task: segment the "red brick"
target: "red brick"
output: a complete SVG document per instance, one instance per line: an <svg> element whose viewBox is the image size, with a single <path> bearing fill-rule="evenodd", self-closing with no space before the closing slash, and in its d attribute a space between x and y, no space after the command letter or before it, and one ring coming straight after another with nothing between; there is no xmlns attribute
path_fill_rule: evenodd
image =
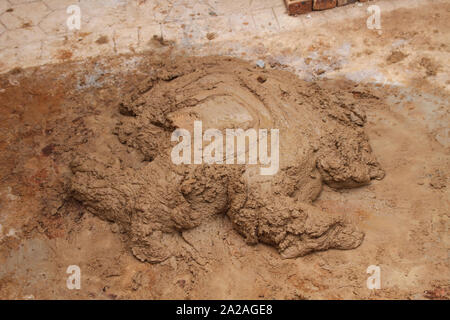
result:
<svg viewBox="0 0 450 320"><path fill-rule="evenodd" d="M337 6L342 6L353 3L357 2L359 0L337 0Z"/></svg>
<svg viewBox="0 0 450 320"><path fill-rule="evenodd" d="M337 1L338 0L314 0L313 3L313 10L323 10L330 9L336 7Z"/></svg>
<svg viewBox="0 0 450 320"><path fill-rule="evenodd" d="M295 15L307 13L312 11L313 1L314 0L285 0L286 6L288 10L289 15Z"/></svg>

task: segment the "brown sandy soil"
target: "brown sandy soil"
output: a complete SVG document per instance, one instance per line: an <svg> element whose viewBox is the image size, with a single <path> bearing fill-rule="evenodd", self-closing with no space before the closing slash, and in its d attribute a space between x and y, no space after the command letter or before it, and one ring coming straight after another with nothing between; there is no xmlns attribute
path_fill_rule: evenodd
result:
<svg viewBox="0 0 450 320"><path fill-rule="evenodd" d="M338 59L327 51L335 40L322 36L305 36L306 50L318 52L318 56L312 59L302 76L320 81L320 85L353 93L355 99L363 104L367 117L366 132L375 155L387 176L362 188L334 190L325 186L314 205L331 214L346 213L366 235L362 245L352 251L328 250L293 259L283 259L275 249L264 244L247 245L226 216L218 215L197 227L180 234L189 249L188 254L172 257L158 264L142 263L133 256L122 231L117 224L102 220L92 214L79 202L67 196L70 188L66 182L71 173L68 166L76 149L98 136L114 127L113 118L118 113L117 102L148 77L143 71L147 56L124 56L22 70L16 69L0 77L0 213L0 299L36 299L160 299L164 298L249 299L448 299L450 295L449 264L449 173L448 36L449 32L448 7L430 7L425 10L399 10L384 18L382 35L361 28L360 22L350 21L333 37L352 33L357 48L353 64L336 69ZM394 79L401 78L406 86L363 84L341 79L338 72L351 74L360 81L352 69L369 61ZM68 290L66 286L68 265L79 265L82 273L82 290ZM366 288L367 268L370 264L381 267L381 290L370 290ZM261 58L273 58L279 39L268 45L271 55L262 54ZM399 48L389 49L391 43L404 39L409 42ZM434 17L434 24L423 26L430 16ZM178 53L177 48L158 48ZM278 61L273 68L284 68ZM334 80L321 79L334 75Z"/></svg>

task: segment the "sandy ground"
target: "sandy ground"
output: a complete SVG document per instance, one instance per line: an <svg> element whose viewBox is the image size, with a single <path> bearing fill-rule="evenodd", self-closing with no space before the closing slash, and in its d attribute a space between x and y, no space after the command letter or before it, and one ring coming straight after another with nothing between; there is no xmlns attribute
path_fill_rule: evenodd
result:
<svg viewBox="0 0 450 320"><path fill-rule="evenodd" d="M25 73L28 77L35 71L16 69L2 77L0 128L1 165L0 170L0 297L16 299L127 299L163 298L250 299L449 299L449 273L449 132L448 75L450 20L448 3L437 1L425 7L395 10L382 15L382 32L366 29L365 19L348 17L344 20L328 21L326 29L308 28L306 17L304 32L285 32L278 35L242 40L213 42L186 48L158 42L151 49L158 51L172 50L174 54L184 52L191 54L229 54L253 61L261 59L275 67L290 70L309 80L355 81L365 84L389 105L366 110L368 118L367 132L374 152L386 173L386 177L363 188L340 191L325 189L315 204L328 212L347 212L367 235L358 249L347 251L332 250L284 261L274 249L265 245L248 246L232 228L226 217L220 217L200 227L202 232L184 232L183 236L197 254L194 259L171 259L156 265L138 262L124 245L116 226L92 216L75 202L65 203L57 213L46 212L45 197L41 186L65 171L52 154L51 128L62 114L73 121L73 141L82 140L87 135L79 118L96 112L102 105L88 105L89 97L68 106L59 104L66 88L53 85L52 70L71 69L66 73L72 77L54 82L77 85L82 89L108 79L85 78L86 73L95 75L95 62L48 67L47 82L34 81L20 82ZM108 76L126 83L128 73L139 65L139 56L123 56ZM79 265L82 273L82 290L68 290L66 286L68 265ZM369 290L366 285L369 265L381 266L381 290ZM105 89L104 102L113 99Z"/></svg>

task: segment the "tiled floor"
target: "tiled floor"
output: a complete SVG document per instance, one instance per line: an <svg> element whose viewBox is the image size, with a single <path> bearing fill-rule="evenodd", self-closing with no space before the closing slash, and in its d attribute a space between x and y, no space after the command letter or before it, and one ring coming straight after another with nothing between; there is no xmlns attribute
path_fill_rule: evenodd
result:
<svg viewBox="0 0 450 320"><path fill-rule="evenodd" d="M161 36L165 39L174 41L181 47L201 54L202 49L215 43L262 37L271 37L283 32L295 30L312 33L320 25L325 25L331 20L337 20L349 17L367 17L366 7L375 2L351 5L324 12L315 12L308 15L293 17L288 16L282 0L128 0L0 0L0 72L4 72L18 66L23 67L38 65L70 59L78 59L98 55L143 51L149 49L149 42L154 35ZM72 15L66 11L70 5L79 5L81 16L80 30L69 30L66 21ZM418 5L421 0L410 0L384 1L375 1L386 11L402 6Z"/></svg>

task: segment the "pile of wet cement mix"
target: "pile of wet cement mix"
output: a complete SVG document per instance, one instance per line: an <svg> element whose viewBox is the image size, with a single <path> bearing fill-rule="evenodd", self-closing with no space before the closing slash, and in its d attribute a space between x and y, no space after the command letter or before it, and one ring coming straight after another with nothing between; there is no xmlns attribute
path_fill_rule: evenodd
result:
<svg viewBox="0 0 450 320"><path fill-rule="evenodd" d="M121 114L111 135L115 135L116 143L126 147L126 155L119 152L120 148L94 140L99 147L97 152L91 153L80 152L72 163L71 191L76 199L97 216L118 223L128 237L133 254L141 260L160 262L182 250L184 242L178 234L184 230L195 228L213 215L224 214L230 218L235 228L249 244L265 243L276 247L283 256L291 258L330 248L349 249L357 247L362 241L363 235L341 216L327 214L315 208L312 203L318 196L324 183L336 188L358 187L384 175L373 155L364 130L365 116L350 93L329 92L313 84L304 82L288 72L258 69L246 62L226 57L205 57L201 58L177 58L149 71L149 76L140 86L124 97L118 105ZM173 146L171 135L175 128L191 128L194 121L202 121L203 129L213 128L223 131L229 128L279 129L279 171L273 175L260 175L257 166L242 164L173 164L170 157Z"/></svg>
<svg viewBox="0 0 450 320"><path fill-rule="evenodd" d="M48 214L56 214L68 199L73 199L87 210L100 218L116 223L136 258L153 263L161 262L186 250L182 232L196 227L218 215L226 216L248 244L264 243L273 246L286 258L299 257L318 250L357 248L365 237L344 215L324 213L313 205L325 184L335 189L358 187L385 176L373 154L364 127L366 119L361 103L351 91L325 87L318 83L307 82L286 71L261 68L243 60L226 57L162 57L150 55L143 57L136 71L112 75L108 62L92 61L69 74L47 67L38 71L56 82L48 95L63 108L44 121L51 142L43 151L60 165L56 178L45 180L47 193L44 208ZM277 129L279 133L279 165L275 175L260 175L260 164L174 164L170 156L175 144L171 136L177 128L192 129L194 121L202 121L203 130L216 129L225 134L226 129Z"/></svg>

